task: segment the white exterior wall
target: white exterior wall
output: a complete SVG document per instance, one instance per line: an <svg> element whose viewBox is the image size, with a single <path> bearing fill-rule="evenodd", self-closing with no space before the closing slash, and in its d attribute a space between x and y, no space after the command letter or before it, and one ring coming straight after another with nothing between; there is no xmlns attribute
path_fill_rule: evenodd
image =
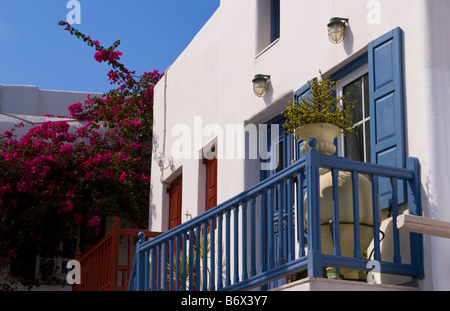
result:
<svg viewBox="0 0 450 311"><path fill-rule="evenodd" d="M450 198L450 169L448 157L450 150L450 126L449 122L450 112L449 102L450 98L450 56L448 52L450 48L450 35L444 26L447 21L450 10L450 2L443 0L438 1L428 1L427 16L426 15L427 29L425 47L429 47L429 53L426 57L426 67L424 75L417 73L423 80L423 88L426 95L423 101L426 108L424 112L425 116L424 131L421 141L414 140L415 144L427 154L420 160L428 165L422 167L422 186L428 206L423 207L425 216L450 222L450 210L449 206ZM431 268L427 271L432 279L433 290L450 290L450 281L447 276L450 271L450 240L436 237L426 237L425 251L428 251L428 258Z"/></svg>
<svg viewBox="0 0 450 311"><path fill-rule="evenodd" d="M161 184L159 167L154 160L152 168L150 230L163 231L168 229L168 203L167 184L182 171L183 177L183 222L188 219L185 214L197 215L204 211L204 180L200 154L202 149L213 137L201 134L207 124L216 124L225 132L227 124L262 123L281 112L291 98L294 91L318 74L319 68L326 75L365 51L368 43L396 27L403 29L406 147L407 156L418 157L422 166L423 210L425 216L450 221L450 211L444 203L450 202L450 172L446 160L450 143L448 118L450 113L447 103L450 95L449 38L445 25L449 4L447 0L386 0L372 1L380 4L380 23L369 23L368 18L375 8L366 6L371 1L351 0L329 0L303 1L281 0L281 16L280 39L260 54L265 35L257 4L264 0L222 0L219 9L170 68L155 89L154 129L155 133L154 154L162 152L168 157L172 156L172 144L180 141L181 134L171 131L181 124L186 124L193 137L196 130L198 135L192 138L190 159L174 159L174 170L166 169ZM218 159L218 204L251 186L259 181L259 160ZM422 283L424 289L450 289L450 283L445 276L449 271L450 245L448 240L425 236L425 277ZM328 39L326 26L330 18L336 16L350 18L344 43L332 44ZM255 74L270 74L271 80L267 94L259 99L253 94L251 81ZM201 117L203 127L194 129L195 116Z"/></svg>
<svg viewBox="0 0 450 311"><path fill-rule="evenodd" d="M92 93L65 91L49 90L41 90L36 86L12 85L0 85L0 113L17 114L25 115L42 116L48 114L59 116L69 116L70 114L67 108L72 104L85 101L88 94L95 96L100 96L103 94L97 93Z"/></svg>

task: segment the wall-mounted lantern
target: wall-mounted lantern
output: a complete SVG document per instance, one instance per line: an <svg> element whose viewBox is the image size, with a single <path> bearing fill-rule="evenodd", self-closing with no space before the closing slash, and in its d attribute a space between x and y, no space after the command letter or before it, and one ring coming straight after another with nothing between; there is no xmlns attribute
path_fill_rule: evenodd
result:
<svg viewBox="0 0 450 311"><path fill-rule="evenodd" d="M328 36L331 42L335 43L335 44L339 43L344 40L346 26L348 23L348 19L346 18L335 17L330 19L330 23L327 25L328 29Z"/></svg>
<svg viewBox="0 0 450 311"><path fill-rule="evenodd" d="M270 80L270 75L257 74L252 81L253 83L253 90L255 95L259 97L261 97L265 95L267 89L267 85Z"/></svg>

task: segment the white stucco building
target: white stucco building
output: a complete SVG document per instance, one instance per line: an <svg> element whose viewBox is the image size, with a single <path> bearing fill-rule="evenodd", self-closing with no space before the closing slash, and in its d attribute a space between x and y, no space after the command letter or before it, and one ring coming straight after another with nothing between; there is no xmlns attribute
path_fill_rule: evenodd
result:
<svg viewBox="0 0 450 311"><path fill-rule="evenodd" d="M41 116L49 114L56 116L69 116L68 106L78 102L84 102L89 94L96 96L102 95L97 93L76 92L70 91L46 90L41 90L38 86L18 85L0 85L0 113Z"/></svg>
<svg viewBox="0 0 450 311"><path fill-rule="evenodd" d="M238 128L253 124L261 131L261 124L274 124L286 105L305 90L306 82L318 75L318 71L338 81L338 91L358 93L361 112L361 140L351 146L338 139L338 155L363 161L405 168L407 158L416 157L421 165L422 215L428 218L450 222L450 168L447 161L450 144L450 105L450 35L447 25L450 2L446 0L322 0L318 1L266 0L221 0L220 7L170 68L155 88L154 123L154 157L151 186L150 231L165 231L189 220L255 185L274 173L261 171L261 151L256 158L251 156L254 140L244 138ZM423 275L415 286L423 290L450 290L450 239L423 234ZM344 40L336 45L328 39L327 25L334 16L348 19ZM283 145L277 142L284 158L283 169L300 157L293 136L282 136ZM262 98L254 95L251 80L258 74L270 75L267 92ZM165 156L167 166L169 157L173 159L172 165L161 171L156 158L159 153ZM382 206L382 229L393 220L388 208ZM379 278L379 282L397 284L404 281ZM383 138L395 140L384 147ZM217 161L211 164L208 154L216 157ZM403 204L400 213L407 211L407 204ZM248 152L242 157L239 148ZM269 149L274 139L268 138Z"/></svg>
<svg viewBox="0 0 450 311"><path fill-rule="evenodd" d="M95 96L101 96L101 93L74 92L70 91L48 90L41 90L38 86L18 85L0 85L0 133L8 131L17 124L23 122L24 126L15 130L15 134L19 137L28 132L29 129L42 123L42 122L64 120L71 122L72 126L79 127L80 122L70 119L70 114L68 107L73 104L79 102L83 103L87 98L88 95Z"/></svg>

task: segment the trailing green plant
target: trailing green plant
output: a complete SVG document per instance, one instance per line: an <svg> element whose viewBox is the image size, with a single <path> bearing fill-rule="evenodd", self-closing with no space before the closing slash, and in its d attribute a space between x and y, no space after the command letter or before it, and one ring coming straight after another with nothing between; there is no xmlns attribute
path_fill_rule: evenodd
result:
<svg viewBox="0 0 450 311"><path fill-rule="evenodd" d="M315 77L308 83L310 90L308 95L303 96L297 101L290 102L282 113L286 120L283 126L287 133L293 132L297 128L308 124L317 123L329 123L338 126L342 131L344 135L355 134L354 125L352 121L353 117L352 111L353 111L355 102L346 100L344 95L339 96L335 96L336 86L336 81L331 81L329 77L323 77L321 71L319 70L320 77Z"/></svg>
<svg viewBox="0 0 450 311"><path fill-rule="evenodd" d="M185 256L186 274L186 285L188 289L189 280L190 274L190 261L188 254L184 254L181 249L179 252L178 264L176 264L177 258L176 254L173 256L172 279L179 285L181 290L181 281L183 277L183 259ZM210 233L207 234L206 239L206 251L204 248L204 243L203 228L199 235L200 243L199 241L200 246L199 253L200 261L199 265L200 265L205 255L207 257L210 250ZM197 246L195 241L192 248L192 277L194 283L197 276ZM168 273L170 270L171 264L167 262L167 267ZM170 279L170 273L167 274L167 278L168 282ZM177 268L179 273L179 279L177 279ZM196 239L194 234L194 236L194 242ZM207 269L209 274L211 272Z"/></svg>

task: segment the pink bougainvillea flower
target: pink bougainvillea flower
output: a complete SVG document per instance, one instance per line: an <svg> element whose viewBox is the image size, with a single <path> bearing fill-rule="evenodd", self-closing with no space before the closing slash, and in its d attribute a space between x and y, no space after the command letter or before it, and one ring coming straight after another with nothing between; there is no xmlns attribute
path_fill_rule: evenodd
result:
<svg viewBox="0 0 450 311"><path fill-rule="evenodd" d="M74 223L77 225L81 224L83 217L83 215L79 213L74 213L73 215L74 219Z"/></svg>
<svg viewBox="0 0 450 311"><path fill-rule="evenodd" d="M136 119L134 119L133 122L134 127L136 127L142 124L141 122Z"/></svg>
<svg viewBox="0 0 450 311"><path fill-rule="evenodd" d="M110 63L112 63L118 60L120 60L120 56L122 55L122 52L116 51L112 51L108 53L109 52L105 49L102 49L102 50L95 53L94 57L96 61L100 62L107 61Z"/></svg>
<svg viewBox="0 0 450 311"><path fill-rule="evenodd" d="M61 211L64 213L69 213L73 210L74 206L74 205L73 201L69 200L60 204L62 205Z"/></svg>
<svg viewBox="0 0 450 311"><path fill-rule="evenodd" d="M69 144L65 144L67 145L63 145L60 149L61 154L65 154L65 155L69 154L73 152L73 147Z"/></svg>
<svg viewBox="0 0 450 311"><path fill-rule="evenodd" d="M119 181L122 182L122 181L126 181L127 174L124 172L123 171L120 177L119 176Z"/></svg>
<svg viewBox="0 0 450 311"><path fill-rule="evenodd" d="M17 252L13 249L11 249L11 251L10 249L8 253L11 257L15 258L19 257L18 256Z"/></svg>
<svg viewBox="0 0 450 311"><path fill-rule="evenodd" d="M5 130L4 135L8 137L6 138L11 138L13 135L14 134L10 131L6 131Z"/></svg>
<svg viewBox="0 0 450 311"><path fill-rule="evenodd" d="M109 60L111 61L120 60L120 56L122 55L122 52L116 51L112 51L109 55Z"/></svg>
<svg viewBox="0 0 450 311"><path fill-rule="evenodd" d="M110 70L107 75L108 75L109 80L111 80L111 82L109 83L113 84L117 83L117 82L119 79L120 78L119 73L117 70Z"/></svg>
<svg viewBox="0 0 450 311"><path fill-rule="evenodd" d="M87 225L90 227L94 227L99 225L100 221L98 217L99 216L93 216L91 219L87 220Z"/></svg>
<svg viewBox="0 0 450 311"><path fill-rule="evenodd" d="M12 154L10 153L7 153L3 154L3 156L6 162L8 162L12 160Z"/></svg>
<svg viewBox="0 0 450 311"><path fill-rule="evenodd" d="M106 60L106 50L104 49L95 53L94 58L96 61L100 63Z"/></svg>
<svg viewBox="0 0 450 311"><path fill-rule="evenodd" d="M70 112L71 117L75 118L83 111L82 104L80 103L77 103L70 105L68 108Z"/></svg>

